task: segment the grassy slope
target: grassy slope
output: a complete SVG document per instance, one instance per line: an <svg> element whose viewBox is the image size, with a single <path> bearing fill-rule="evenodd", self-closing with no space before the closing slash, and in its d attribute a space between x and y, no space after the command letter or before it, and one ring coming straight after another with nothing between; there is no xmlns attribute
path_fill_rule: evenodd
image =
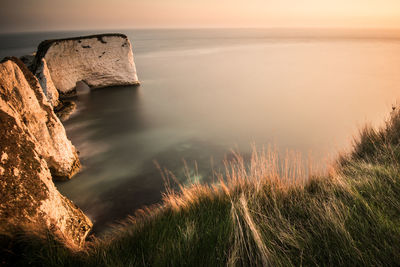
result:
<svg viewBox="0 0 400 267"><path fill-rule="evenodd" d="M181 193L170 192L165 197L164 204L141 212L126 221L125 225L111 231L107 237L90 241L84 251L74 252L64 247L49 234L45 240L26 233L8 243L8 250L3 252L3 257L17 264L28 264L43 266L210 266L235 265L239 266L260 265L288 266L295 265L399 265L400 256L400 113L396 111L383 129L377 131L367 127L363 130L351 153L341 157L331 173L323 177L311 177L305 182L291 182L293 174L278 175L275 159L269 152L254 153L250 166L245 165L240 157L231 162L221 177L227 182L209 186L195 185L189 188L183 188ZM301 173L297 168L284 167L294 172Z"/></svg>

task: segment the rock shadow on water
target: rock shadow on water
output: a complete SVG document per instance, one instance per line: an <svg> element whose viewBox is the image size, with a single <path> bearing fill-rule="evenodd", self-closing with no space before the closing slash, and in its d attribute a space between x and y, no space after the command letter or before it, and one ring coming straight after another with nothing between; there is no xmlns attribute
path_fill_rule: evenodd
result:
<svg viewBox="0 0 400 267"><path fill-rule="evenodd" d="M93 148L99 143L104 143L108 147L118 138L123 134L140 131L146 128L147 123L140 109L140 89L136 86L126 86L124 87L117 87L96 89L87 94L79 95L73 99L77 104L77 113L73 115L70 119L65 122L65 127L69 137L79 150L85 149L79 146L83 144L93 143ZM80 156L84 158L89 158L81 154Z"/></svg>

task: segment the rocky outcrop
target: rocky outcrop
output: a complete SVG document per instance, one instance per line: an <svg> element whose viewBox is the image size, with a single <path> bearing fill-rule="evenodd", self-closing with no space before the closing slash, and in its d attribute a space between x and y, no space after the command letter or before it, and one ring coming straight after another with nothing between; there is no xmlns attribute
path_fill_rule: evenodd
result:
<svg viewBox="0 0 400 267"><path fill-rule="evenodd" d="M53 107L55 110L61 103L59 100L59 94L53 82L46 63L45 59L42 58L38 63L34 71L33 67L35 59L35 53L30 55L23 55L20 59L36 77L38 80L46 97L48 101Z"/></svg>
<svg viewBox="0 0 400 267"><path fill-rule="evenodd" d="M132 85L139 84L134 63L131 44L125 35L117 34L107 34L75 38L45 41L40 44L36 54L22 57L23 62L16 58L7 58L0 62L0 193L0 233L12 232L13 228L44 226L72 246L81 246L93 225L81 210L58 192L52 180L63 180L71 178L81 167L75 148L68 139L64 128L54 111L73 109L75 106L59 100L59 92L63 95L72 95L76 90L76 84L83 82L91 88L96 88L117 85Z"/></svg>
<svg viewBox="0 0 400 267"><path fill-rule="evenodd" d="M119 85L134 85L139 84L130 41L128 40L127 36L120 34L104 34L100 35L96 35L73 38L52 40L48 40L41 43L38 48L33 66L33 70L37 73L43 58L46 60L51 79L61 95L67 96L76 94L75 89L77 82L84 81L90 88L95 88Z"/></svg>
<svg viewBox="0 0 400 267"><path fill-rule="evenodd" d="M35 74L48 101L52 106L54 108L55 108L60 104L59 99L59 94L53 82L49 71L45 59L42 58L36 69Z"/></svg>
<svg viewBox="0 0 400 267"><path fill-rule="evenodd" d="M39 226L43 225L72 246L81 246L92 226L91 222L78 207L58 192L52 180L51 168L55 173L63 173L67 170L71 171L77 161L75 150L66 137L62 126L52 111L43 94L35 77L24 67L23 63L15 59L7 60L0 64L0 152L0 230L5 231L12 226L31 225ZM59 160L63 154L66 159L64 163ZM56 156L55 149L61 149ZM71 158L75 163L71 165ZM61 144L57 147L57 143Z"/></svg>
<svg viewBox="0 0 400 267"><path fill-rule="evenodd" d="M37 146L38 154L45 159L54 179L61 180L69 179L79 170L80 164L75 148L71 143L66 136L65 130L60 121L54 113L52 107L48 102L37 79L20 60L14 58L5 60L0 66L0 109L9 114L23 125L24 129L29 133Z"/></svg>

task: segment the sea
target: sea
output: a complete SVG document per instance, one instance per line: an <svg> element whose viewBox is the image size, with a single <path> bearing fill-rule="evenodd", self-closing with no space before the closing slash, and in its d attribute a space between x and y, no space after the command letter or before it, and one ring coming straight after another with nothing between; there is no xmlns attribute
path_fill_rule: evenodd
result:
<svg viewBox="0 0 400 267"><path fill-rule="evenodd" d="M211 183L215 180L215 173L224 169L224 163L232 154L239 153L247 160L253 149L273 146L280 152L293 151L301 154L323 169L332 165L337 155L350 150L353 140L365 125L376 127L382 126L393 108L399 104L400 90L400 32L395 30L303 29L127 29L115 31L125 33L131 41L139 79L142 84L138 87L113 87L81 92L76 96L77 110L64 124L69 138L79 151L83 169L72 180L56 184L57 188L83 210L94 221L94 233L102 234L112 225L141 209L160 203L167 187L159 168L169 170L175 178L172 184ZM42 40L108 32L98 30L81 32L37 32L0 34L0 57L32 54Z"/></svg>

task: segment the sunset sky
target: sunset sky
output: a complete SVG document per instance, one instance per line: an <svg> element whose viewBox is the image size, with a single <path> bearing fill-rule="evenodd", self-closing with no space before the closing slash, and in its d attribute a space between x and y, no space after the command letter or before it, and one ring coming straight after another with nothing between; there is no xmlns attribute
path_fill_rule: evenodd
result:
<svg viewBox="0 0 400 267"><path fill-rule="evenodd" d="M394 0L201 0L81 0L1 0L0 17L0 32L55 30L106 29L139 28L154 28L225 27L327 27L376 28L400 28L400 0Z"/></svg>

